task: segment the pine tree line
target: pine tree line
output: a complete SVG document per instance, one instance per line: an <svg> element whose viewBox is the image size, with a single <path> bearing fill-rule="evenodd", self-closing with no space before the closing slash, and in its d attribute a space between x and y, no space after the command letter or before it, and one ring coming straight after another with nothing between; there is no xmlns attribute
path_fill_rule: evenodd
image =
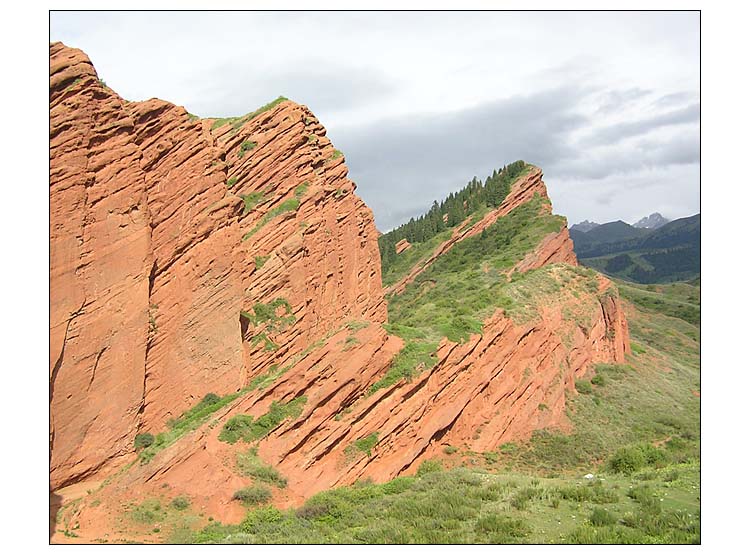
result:
<svg viewBox="0 0 750 555"><path fill-rule="evenodd" d="M455 193L451 193L441 202L434 201L427 213L417 218L412 218L406 223L381 236L379 240L382 272L385 272L392 261L396 258L395 245L404 238L412 244L426 241L448 228L451 228L459 224L472 214L485 207L495 208L500 206L510 191L511 185L526 167L525 161L518 160L494 172L483 182L475 177L462 189Z"/></svg>

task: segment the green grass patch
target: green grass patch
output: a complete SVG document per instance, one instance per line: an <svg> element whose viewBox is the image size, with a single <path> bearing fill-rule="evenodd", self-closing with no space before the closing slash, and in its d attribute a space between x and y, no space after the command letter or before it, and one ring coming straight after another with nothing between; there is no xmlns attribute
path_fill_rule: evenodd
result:
<svg viewBox="0 0 750 555"><path fill-rule="evenodd" d="M294 193L295 198L299 200L303 197L309 188L310 184L309 181L305 181L305 182L295 188Z"/></svg>
<svg viewBox="0 0 750 555"><path fill-rule="evenodd" d="M355 451L358 451L367 454L368 457L370 457L372 448L377 444L378 440L378 432L373 432L365 437L357 440L345 450L349 455L353 455Z"/></svg>
<svg viewBox="0 0 750 555"><path fill-rule="evenodd" d="M250 442L262 439L285 420L297 418L301 412L307 400L303 395L286 403L272 402L269 412L255 419L252 415L240 414L233 417L226 422L219 436L219 440L232 444L238 441Z"/></svg>
<svg viewBox="0 0 750 555"><path fill-rule="evenodd" d="M240 471L243 475L252 477L261 482L281 488L286 488L287 481L273 466L265 464L259 457L257 453L257 448L252 447L246 452L237 454L237 464Z"/></svg>
<svg viewBox="0 0 750 555"><path fill-rule="evenodd" d="M213 413L230 403L248 391L247 387L239 391L222 397L212 393L207 394L198 404L182 414L179 418L168 421L167 425L169 429L155 436L153 443L141 450L139 454L139 459L142 464L148 464L158 452L172 444L185 434L196 429L208 420Z"/></svg>
<svg viewBox="0 0 750 555"><path fill-rule="evenodd" d="M457 342L465 341L470 335L482 332L482 321L498 308L503 308L509 316L520 322L536 317L540 296L556 296L561 289L555 273L574 272L549 266L522 274L514 274L514 281L508 282L505 272L518 262L547 235L564 227L564 219L547 213L542 209L546 199L537 196L532 200L518 207L480 234L459 242L436 260L398 295L388 297L389 323L421 330L434 342L444 337Z"/></svg>
<svg viewBox="0 0 750 555"><path fill-rule="evenodd" d="M254 485L237 490L233 495L233 500L237 500L246 506L250 506L263 504L269 501L272 496L271 490L267 487L262 485Z"/></svg>
<svg viewBox="0 0 750 555"><path fill-rule="evenodd" d="M240 158L244 157L245 153L246 153L252 150L257 146L256 142L246 140L242 142L240 148L238 152L238 157Z"/></svg>
<svg viewBox="0 0 750 555"><path fill-rule="evenodd" d="M248 239L264 226L272 219L287 212L294 212L300 207L300 200L296 198L292 198L284 201L278 206L266 213L255 227L244 235L242 239L243 241Z"/></svg>
<svg viewBox="0 0 750 555"><path fill-rule="evenodd" d="M239 195L242 199L244 203L243 211L243 215L245 215L254 209L264 198L264 194L261 192L254 192L244 195Z"/></svg>
<svg viewBox="0 0 750 555"><path fill-rule="evenodd" d="M411 380L415 376L424 371L432 368L437 361L436 351L438 346L437 342L424 342L413 340L406 344L402 350L397 354L385 376L371 386L369 393L371 394L383 388L389 387L401 379Z"/></svg>
<svg viewBox="0 0 750 555"><path fill-rule="evenodd" d="M283 102L289 99L281 96L254 111L242 116L222 118L206 118L209 119L214 119L211 130L217 129L225 125L231 124L233 129L236 131L243 125L257 116L273 108L282 102Z"/></svg>

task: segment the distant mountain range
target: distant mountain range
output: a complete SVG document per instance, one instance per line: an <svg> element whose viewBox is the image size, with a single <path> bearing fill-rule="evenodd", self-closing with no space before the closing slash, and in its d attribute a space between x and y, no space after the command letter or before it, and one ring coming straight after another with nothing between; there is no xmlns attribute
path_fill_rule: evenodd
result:
<svg viewBox="0 0 750 555"><path fill-rule="evenodd" d="M587 220L581 222L570 227L570 231L574 231L573 230L585 233L601 225L595 222L591 222Z"/></svg>
<svg viewBox="0 0 750 555"><path fill-rule="evenodd" d="M700 275L700 214L670 222L656 212L632 225L619 220L600 225L585 221L570 227L570 235L574 242L574 250L581 263L613 276L640 283L658 283L694 279Z"/></svg>
<svg viewBox="0 0 750 555"><path fill-rule="evenodd" d="M633 228L656 229L670 222L670 220L657 212L642 218L632 225ZM595 228L603 224L585 220L577 224L570 226L570 230L574 230L585 233L590 231Z"/></svg>
<svg viewBox="0 0 750 555"><path fill-rule="evenodd" d="M632 226L638 228L652 229L656 229L670 222L672 220L667 219L657 212L650 215L641 219Z"/></svg>

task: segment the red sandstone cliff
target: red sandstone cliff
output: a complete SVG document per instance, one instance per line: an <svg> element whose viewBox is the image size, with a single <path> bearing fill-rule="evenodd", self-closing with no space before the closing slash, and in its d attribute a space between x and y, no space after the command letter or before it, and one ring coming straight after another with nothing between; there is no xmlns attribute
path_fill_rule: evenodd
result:
<svg viewBox="0 0 750 555"><path fill-rule="evenodd" d="M434 368L368 395L369 387L383 376L403 342L382 329L388 317L381 284L377 234L370 211L355 194L342 157L336 157L321 125L307 109L287 100L255 116L223 123L191 118L183 109L162 101L127 102L102 85L86 55L57 43L50 46L50 176L51 318L50 325L51 487L58 488L87 479L110 480L96 495L100 503L85 504L72 515L85 538L113 528L125 502L141 500L162 491L187 495L207 514L226 522L238 520L244 512L230 497L249 480L238 472L233 457L245 447L217 440L224 422L236 414L264 415L272 403L307 397L300 416L283 422L258 443L259 455L288 478L290 484L273 499L279 505L293 505L322 489L368 477L379 481L414 471L421 461L439 454L447 443L482 452L546 426L565 425L565 396L575 395L574 380L597 362L622 361L629 344L627 326L616 294L610 294L608 280L599 277L597 295L573 296L579 275L567 230L549 235L513 269L522 272L543 266L551 278L567 285L560 294L544 298L537 318L516 322L499 310L484 322L483 333L462 344L442 341ZM158 453L151 462L113 471L134 459L133 438L138 432L157 432L210 391L220 395L236 391L273 368L283 369L264 388L249 391L213 415L210 421ZM536 194L547 196L540 169L515 182L504 204L471 227L463 226L391 291L396 293L453 244L477 233ZM274 311L285 325L258 324L240 314L282 298ZM355 441L377 431L378 440L370 455L345 449Z"/></svg>
<svg viewBox="0 0 750 555"><path fill-rule="evenodd" d="M236 128L228 124L212 130L212 121L192 121L184 109L162 101L128 102L100 83L88 58L81 51L57 43L50 46L50 283L50 402L53 421L51 483L54 488L116 465L133 453L133 436L140 430L157 430L211 391L221 395L239 389L273 362L284 366L290 357L350 319L385 321L386 311L381 289L377 235L371 212L355 194L342 158L336 158L322 126L306 108L287 101ZM267 351L264 343L252 344L242 338L240 311L277 298L289 300L296 324L270 338L280 349ZM294 198L299 197L299 207L270 219L259 232L243 242L242 237L282 203ZM242 194L261 193L258 205L244 215ZM245 140L258 144L250 153L239 155Z"/></svg>

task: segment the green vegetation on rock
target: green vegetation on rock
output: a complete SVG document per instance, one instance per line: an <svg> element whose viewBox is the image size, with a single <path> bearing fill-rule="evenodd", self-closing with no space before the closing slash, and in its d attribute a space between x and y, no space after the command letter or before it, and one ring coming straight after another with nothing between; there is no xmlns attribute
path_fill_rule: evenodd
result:
<svg viewBox="0 0 750 555"><path fill-rule="evenodd" d="M243 124L251 120L257 116L273 108L282 102L283 102L289 99L281 96L252 112L249 113L243 116L223 118L206 118L215 120L211 128L213 130L217 129L230 123L235 131L239 129Z"/></svg>
<svg viewBox="0 0 750 555"><path fill-rule="evenodd" d="M158 452L172 444L185 434L196 429L208 420L212 414L247 392L250 388L246 388L237 392L221 397L212 393L207 394L197 405L182 414L179 418L167 422L169 430L156 435L153 441L139 453L139 458L142 464L148 463Z"/></svg>
<svg viewBox="0 0 750 555"><path fill-rule="evenodd" d="M250 442L258 440L264 437L288 418L297 418L307 400L303 395L286 403L272 402L269 412L255 419L250 415L240 414L228 419L219 435L219 440L232 444L240 440Z"/></svg>

